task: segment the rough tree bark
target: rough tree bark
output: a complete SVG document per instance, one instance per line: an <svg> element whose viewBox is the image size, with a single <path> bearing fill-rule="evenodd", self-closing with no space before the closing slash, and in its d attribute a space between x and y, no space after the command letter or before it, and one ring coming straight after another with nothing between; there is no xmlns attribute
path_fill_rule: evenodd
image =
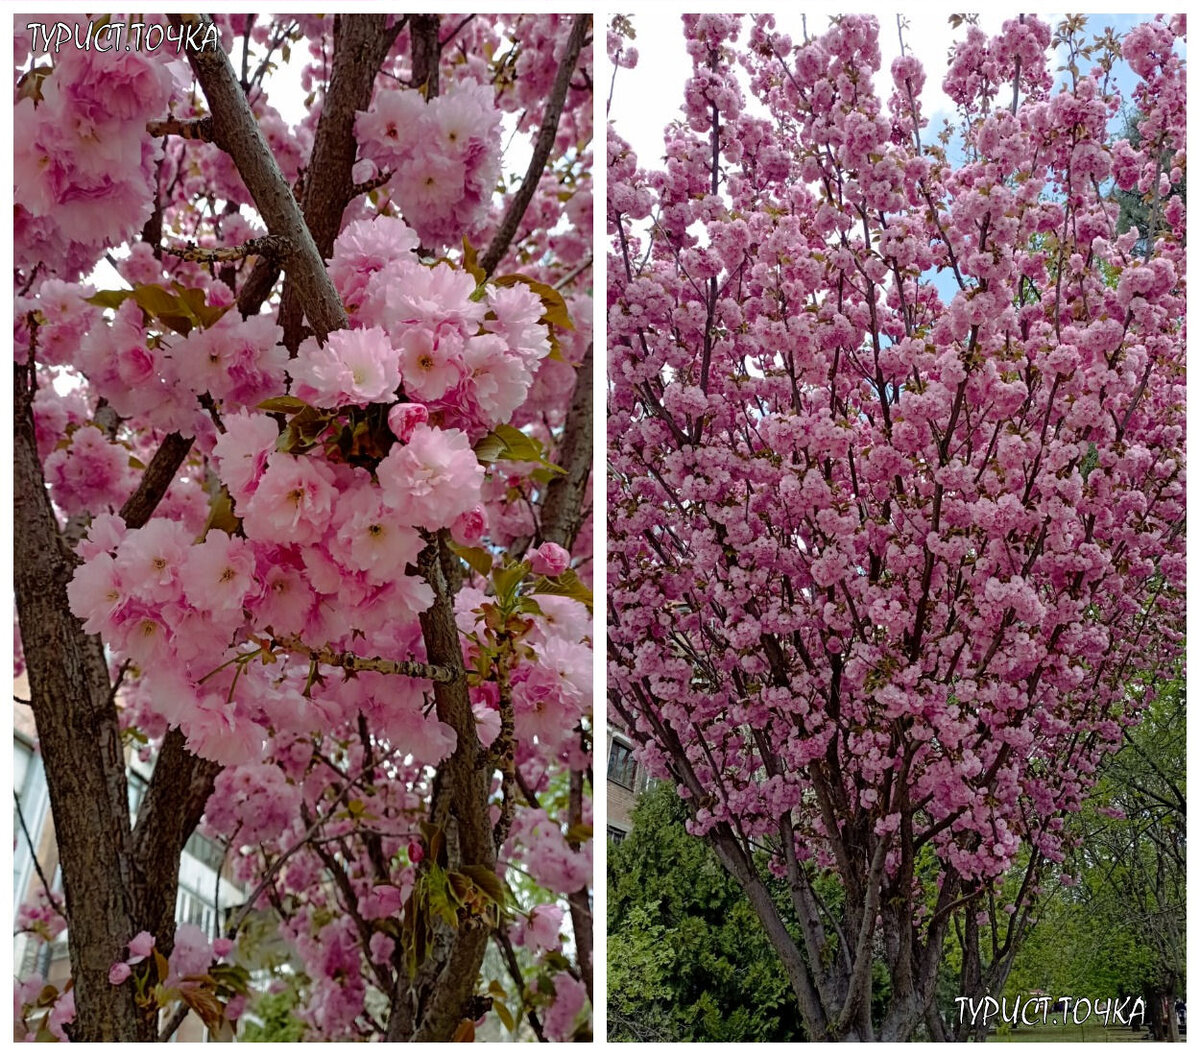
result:
<svg viewBox="0 0 1200 1056"><path fill-rule="evenodd" d="M123 945L136 934L138 917L133 890L132 848L123 751L103 648L98 638L85 635L79 622L71 613L65 592L77 561L62 541L38 457L32 406L35 389L35 368L31 353L29 364L15 367L14 506L14 584L32 703L58 844L69 927L68 940L77 1012L69 1035L75 1040L154 1040L154 1022L136 1007L133 987L112 987L108 981L109 966L122 957Z"/></svg>
<svg viewBox="0 0 1200 1056"><path fill-rule="evenodd" d="M290 188L264 138L226 53L219 48L186 51L191 67L204 92L210 110L213 141L230 155L270 234L285 239L288 247L282 263L290 282L296 286L307 317L319 340L347 325L346 314L309 229ZM171 16L173 21L204 27L211 22L205 15Z"/></svg>

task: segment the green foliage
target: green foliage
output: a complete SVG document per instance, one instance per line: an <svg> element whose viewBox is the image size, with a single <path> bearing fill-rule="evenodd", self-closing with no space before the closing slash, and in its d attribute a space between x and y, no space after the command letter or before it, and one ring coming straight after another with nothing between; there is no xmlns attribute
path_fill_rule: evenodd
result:
<svg viewBox="0 0 1200 1056"><path fill-rule="evenodd" d="M293 989L289 988L276 993L265 993L256 999L251 1007L254 1019L247 1017L240 1032L240 1042L297 1042L303 1040L304 1024L294 1015L299 996Z"/></svg>
<svg viewBox="0 0 1200 1056"><path fill-rule="evenodd" d="M799 1013L779 960L745 897L705 843L686 834L683 824L688 812L671 787L663 784L644 794L634 812L634 831L618 846L610 846L608 888L608 1037L615 1041L792 1041L803 1036Z"/></svg>
<svg viewBox="0 0 1200 1056"><path fill-rule="evenodd" d="M1075 873L1080 885L1063 889L1042 909L1040 922L1016 960L1008 989L1012 993L1038 988L1057 994L1103 995L1138 994L1182 988L1186 964L1185 919L1186 859L1186 715L1184 682L1180 678L1162 686L1137 727L1127 731L1125 746L1110 761L1075 823L1081 844L1065 868Z"/></svg>
<svg viewBox="0 0 1200 1056"><path fill-rule="evenodd" d="M557 473L565 473L562 468L546 460L543 446L539 440L524 433L515 427L500 423L493 430L475 444L474 450L479 461L483 463L491 463L502 460L537 463Z"/></svg>
<svg viewBox="0 0 1200 1056"><path fill-rule="evenodd" d="M1155 206L1157 196L1152 193L1143 196L1136 188L1129 191L1114 187L1110 196L1118 203L1119 211L1117 230L1120 235L1136 225L1141 236L1135 246L1136 253L1144 253L1152 228L1161 228L1161 219ZM1140 147L1142 140L1140 126L1142 115L1136 111L1126 115L1125 126L1119 138L1126 138L1135 149ZM1180 182L1172 185L1168 196L1178 194L1186 205L1186 174ZM1169 153L1163 153L1163 171L1169 171ZM1161 232L1153 231L1154 236Z"/></svg>
<svg viewBox="0 0 1200 1056"><path fill-rule="evenodd" d="M109 290L101 291L86 299L88 303L107 309L117 309L128 299L132 298L142 310L145 325L164 327L184 336L197 326L204 328L213 326L232 306L207 306L203 290L185 287L174 282L171 289L153 284L138 285L131 290Z"/></svg>

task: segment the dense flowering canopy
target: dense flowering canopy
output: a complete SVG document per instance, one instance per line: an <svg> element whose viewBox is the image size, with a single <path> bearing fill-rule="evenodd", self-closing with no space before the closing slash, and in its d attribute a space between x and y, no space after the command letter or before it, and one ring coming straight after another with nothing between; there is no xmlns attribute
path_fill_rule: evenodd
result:
<svg viewBox="0 0 1200 1056"><path fill-rule="evenodd" d="M959 108L960 134L933 134L921 102L927 69L910 52L881 74L877 21L845 15L821 36L793 43L769 17L685 16L692 72L681 119L666 130L666 169L646 171L613 127L609 129L611 694L652 772L673 779L695 807L693 831L710 836L755 897L751 843L771 848L770 868L791 880L807 951L791 975L813 1036L870 1036L856 952L870 957L878 919L895 990L884 1036L907 1036L928 1002L948 913L1011 866L1023 841L1061 862L1061 813L1078 809L1098 763L1146 701L1137 684L1181 649L1184 576L1184 68L1174 49L1185 20L1160 18L1088 46L1079 24L1063 24L1054 40L1068 60L1057 80L1050 60L1051 27L1031 16L1010 20L994 39L972 24L953 50L942 87ZM825 911L812 896L812 876L832 868L847 891L839 958L823 967ZM1141 228L1120 229L1113 186L1141 199ZM1111 134L1123 103L1136 109L1136 137ZM1120 59L1136 84L1124 99L1114 86ZM609 41L617 64L630 64L616 32Z"/></svg>
<svg viewBox="0 0 1200 1056"><path fill-rule="evenodd" d="M255 207L262 191L213 133L187 57L173 50L29 52L31 35L17 26L16 359L31 374L37 450L60 527L80 558L66 595L85 632L102 637L117 685L120 730L147 760L173 727L215 776L202 829L225 848L233 879L253 897L227 937L116 935L110 981L164 1005L181 995L216 1030L237 1019L248 998L244 969L265 967L233 942L246 917L275 921L294 953L282 976L311 1039L395 1036L386 1005L432 965L434 933L494 929L516 974L508 984L467 981L468 1026L496 1002L510 1028L525 1008L552 1039L585 1029L590 966L572 964L566 900L590 885L590 720L591 714L590 513L577 505L569 531L541 515L549 488L573 469L550 461L571 433L572 391L590 369L590 49L581 20L563 16L378 17L376 89L353 109L334 94L345 17L309 15L274 21L217 16L222 48L248 48L242 79L253 117L314 230L331 230L326 265L347 320L327 335L288 316L288 299L251 289L261 268L288 257ZM527 144L553 120L531 199L486 272L475 252L496 238L511 207L500 174L526 164L503 156L501 134ZM357 183L324 219L309 164L327 109L352 137L344 163ZM477 805L488 853L473 859L444 801L452 769L469 747L484 776ZM62 1037L76 994L48 1000L35 978L19 988L17 1016ZM164 448L182 439L184 453L153 516L131 525L129 511ZM269 102L271 64L291 58L309 95L294 127ZM429 645L443 616L454 645L441 657ZM560 65L566 74L561 118L549 102ZM120 274L120 289L95 269L107 256ZM469 709L453 718L444 697L460 691ZM216 1004L195 996L207 972Z"/></svg>

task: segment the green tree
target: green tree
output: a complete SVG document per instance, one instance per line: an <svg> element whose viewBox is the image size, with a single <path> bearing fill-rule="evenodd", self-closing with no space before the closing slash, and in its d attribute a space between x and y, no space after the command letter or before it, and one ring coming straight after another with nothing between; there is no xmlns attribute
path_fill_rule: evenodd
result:
<svg viewBox="0 0 1200 1056"><path fill-rule="evenodd" d="M669 785L661 785L645 794L634 811L634 831L619 845L610 845L608 885L608 998L609 1038L615 1041L791 1041L803 1036L799 1012L782 969L755 914L739 888L706 844L687 835L683 825L689 811Z"/></svg>
<svg viewBox="0 0 1200 1056"><path fill-rule="evenodd" d="M1125 746L1111 759L1078 821L1079 845L1069 866L1079 883L1046 904L1040 923L1017 960L1008 985L1013 993L1039 988L1055 993L1095 996L1144 996L1150 1028L1156 1037L1179 1040L1173 1005L1186 980L1186 697L1184 680L1178 678L1161 688L1137 727L1125 731Z"/></svg>

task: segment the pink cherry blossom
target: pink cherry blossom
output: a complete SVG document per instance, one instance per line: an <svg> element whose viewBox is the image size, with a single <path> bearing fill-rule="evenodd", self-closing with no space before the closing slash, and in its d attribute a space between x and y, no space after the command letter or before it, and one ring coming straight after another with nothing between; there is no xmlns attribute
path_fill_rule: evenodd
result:
<svg viewBox="0 0 1200 1056"><path fill-rule="evenodd" d="M483 471L465 435L460 430L439 430L423 425L415 428L408 443L394 448L380 464L378 474L384 500L402 522L431 529L447 526L478 503Z"/></svg>
<svg viewBox="0 0 1200 1056"><path fill-rule="evenodd" d="M561 574L569 567L570 555L564 548L553 542L545 542L530 553L529 557L531 564L532 571L536 574L555 577Z"/></svg>

